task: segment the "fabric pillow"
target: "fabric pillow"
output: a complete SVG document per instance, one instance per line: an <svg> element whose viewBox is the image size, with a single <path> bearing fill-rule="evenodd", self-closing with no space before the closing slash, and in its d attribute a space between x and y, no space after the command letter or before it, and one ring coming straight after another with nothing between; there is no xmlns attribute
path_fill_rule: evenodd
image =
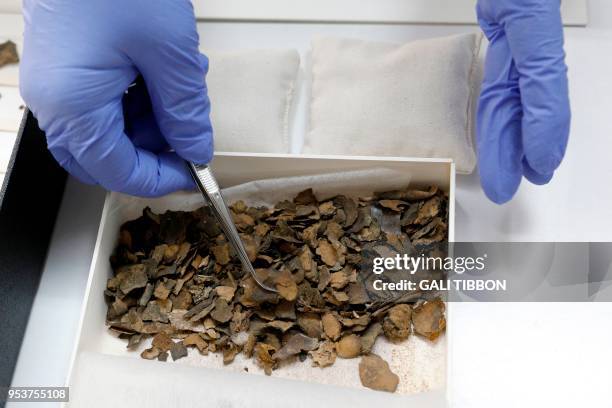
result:
<svg viewBox="0 0 612 408"><path fill-rule="evenodd" d="M291 106L300 62L300 57L296 50L253 50L234 52L203 51L209 58L209 72L207 76L207 83L211 106L211 117L215 141L215 151L285 153L289 153L289 126Z"/></svg>
<svg viewBox="0 0 612 408"><path fill-rule="evenodd" d="M472 140L472 126L477 84L478 57L482 36L478 34L468 34L416 41L401 45L369 42L349 39L329 38L314 39L312 46L312 93L310 107L310 131L305 140L303 152L310 154L327 154L453 158L458 172L469 173L473 171L476 161Z"/></svg>

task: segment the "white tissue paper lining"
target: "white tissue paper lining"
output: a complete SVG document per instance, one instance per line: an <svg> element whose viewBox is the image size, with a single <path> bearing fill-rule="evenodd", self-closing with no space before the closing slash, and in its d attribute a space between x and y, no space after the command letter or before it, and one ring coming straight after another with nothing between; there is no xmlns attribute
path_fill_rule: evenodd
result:
<svg viewBox="0 0 612 408"><path fill-rule="evenodd" d="M353 197L367 196L376 191L401 189L409 185L412 175L394 170L383 168L371 169L292 177L269 179L250 182L223 190L224 197L229 203L240 199L251 205L273 206L279 201L292 199L300 192L311 187L318 200L322 201L340 194ZM381 190L381 181L384 186Z"/></svg>
<svg viewBox="0 0 612 408"><path fill-rule="evenodd" d="M353 197L366 196L378 191L406 188L411 181L411 174L386 168L371 169L314 175L270 179L254 181L224 189L223 194L228 205L240 199L251 206L272 206L282 200L291 200L298 192L311 187L318 199L322 200L341 194ZM446 338L444 334L433 343L412 334L407 340L398 344L389 343L382 335L376 342L373 351L387 361L391 370L401 378L396 393L409 395L432 390L438 390L444 388L446 375ZM337 358L333 366L325 368L312 367L310 360L302 363L298 362L283 365L272 373L273 377L350 387L363 388L359 379L358 368L360 358L350 359ZM148 206L155 212L159 213L168 210L193 210L203 205L200 193L176 193L165 197L150 199L143 199L121 195L118 205L113 208L111 212L120 211L123 222L140 217L143 207ZM180 359L176 363L211 368L219 368L241 372L247 367L249 374L264 374L253 359L247 359L240 353L231 364L224 367L221 354L212 353L205 357L192 350L187 357ZM148 342L141 344L137 351L126 351L124 341L118 340L122 346L109 351L113 354L138 358L141 351L148 347ZM173 372L168 366L168 375L172 376Z"/></svg>

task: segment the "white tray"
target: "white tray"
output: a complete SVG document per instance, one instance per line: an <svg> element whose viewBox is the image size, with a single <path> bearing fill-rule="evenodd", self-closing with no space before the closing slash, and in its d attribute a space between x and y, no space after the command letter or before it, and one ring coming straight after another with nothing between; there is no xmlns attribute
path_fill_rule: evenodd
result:
<svg viewBox="0 0 612 408"><path fill-rule="evenodd" d="M412 185L422 185L435 184L449 193L449 241L454 239L454 165L450 160L440 159L393 158L327 156L281 155L235 153L217 153L212 165L220 185L224 188L251 181L273 178L330 173L342 171L384 168L410 173ZM138 353L126 351L126 342L113 336L105 326L106 306L103 294L107 279L112 275L109 258L116 244L119 228L125 221L139 216L142 209L148 205L155 211L180 208L184 196L179 193L157 199L141 199L110 192L106 198L89 275L86 293L68 380L72 393L78 393L83 381L75 367L83 354L118 356L113 361L140 359ZM345 406L342 397L349 390L351 396L359 396L352 405L358 407L383 402L388 406L419 407L446 407L446 378L440 388L411 395L394 395L372 391L362 388L351 388L323 385L305 381L290 381L291 386L287 386L287 379L283 379L282 369L275 371L271 377L258 376L260 370L254 370L244 373L241 365L235 363L222 369L211 368L222 364L210 363L211 356L193 358L189 357L175 362L142 361L137 364L148 364L152 368L160 364L167 364L162 372L172 375L173 371L183 373L185 364L197 366L198 379L211 386L222 379L225 384L230 381L255 387L259 390L255 406L266 406L266 398L278 398L280 392L291 392L292 396L288 401L300 400L294 393L301 393L304 401L314 394L323 395L330 406ZM312 377L321 380L321 373L330 373L329 382L338 385L337 372L331 371L338 365L340 370L353 363L356 376L358 359L344 360L328 369L311 368ZM448 360L447 336L443 336L434 347L444 347L445 365ZM417 348L430 347L425 341L414 338ZM385 189L386 180L381 180L380 184L372 187L372 191ZM308 369L295 378L309 379ZM146 390L152 393L159 392L167 398L167 390ZM219 394L227 391L220 386L215 388ZM196 359L209 359L208 363L204 364ZM135 376L133 381L140 381L140 377ZM447 366L445 375L450 371ZM453 323L449 317L449 326ZM270 392L264 392L268 386Z"/></svg>

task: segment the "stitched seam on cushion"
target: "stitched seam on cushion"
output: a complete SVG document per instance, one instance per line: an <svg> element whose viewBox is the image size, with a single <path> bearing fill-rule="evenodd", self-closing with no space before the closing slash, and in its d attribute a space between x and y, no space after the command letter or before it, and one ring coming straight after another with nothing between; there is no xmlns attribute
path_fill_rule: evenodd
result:
<svg viewBox="0 0 612 408"><path fill-rule="evenodd" d="M472 55L472 60L468 77L469 89L466 114L467 115L465 134L467 143L472 153L476 155L475 147L473 143L471 130L474 129L474 125L473 120L475 112L474 111L476 107L476 97L475 93L476 89L476 85L474 84L477 64L478 62L478 58L482 44L483 37L482 33L477 33ZM469 174L469 172L457 169L457 173L462 174Z"/></svg>
<svg viewBox="0 0 612 408"><path fill-rule="evenodd" d="M294 74L293 79L291 80L286 92L284 116L283 120L282 141L284 145L284 153L291 153L291 145L290 141L289 132L290 127L289 122L290 115L294 97L294 91L297 79L299 72L301 62L299 62L298 67Z"/></svg>
<svg viewBox="0 0 612 408"><path fill-rule="evenodd" d="M319 56L315 57L315 42L318 39L313 39L310 44L310 52L305 62L306 70L309 70L309 75L308 79L310 82L310 87L307 93L308 101L308 114L307 129L305 130L304 137L300 153L315 154L321 154L313 149L314 128L314 106L319 98L314 96L319 94L318 90L320 78L317 69L318 68L315 59Z"/></svg>

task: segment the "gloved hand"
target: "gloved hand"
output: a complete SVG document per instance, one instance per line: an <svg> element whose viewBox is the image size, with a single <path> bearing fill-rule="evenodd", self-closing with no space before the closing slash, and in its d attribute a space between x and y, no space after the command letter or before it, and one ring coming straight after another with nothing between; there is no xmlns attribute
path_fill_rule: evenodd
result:
<svg viewBox="0 0 612 408"><path fill-rule="evenodd" d="M511 199L518 188L523 175L534 184L547 184L564 156L569 134L570 112L568 95L567 72L563 47L563 30L560 12L560 0L478 0L477 13L479 23L490 43L486 57L484 77L480 98L477 121L477 141L481 184L487 196L493 201L501 204Z"/></svg>
<svg viewBox="0 0 612 408"><path fill-rule="evenodd" d="M97 0L77 1L55 0L24 0L25 35L20 77L22 96L46 133L49 150L65 169L83 182L99 184L107 189L142 196L157 196L181 189L191 189L195 187L183 158L203 165L211 160L213 152L212 128L209 117L210 107L205 80L209 60L198 51L199 41L193 9L190 0ZM148 93L138 90L124 100L125 91L138 75L142 75ZM124 113L131 116L129 128L124 126Z"/></svg>

